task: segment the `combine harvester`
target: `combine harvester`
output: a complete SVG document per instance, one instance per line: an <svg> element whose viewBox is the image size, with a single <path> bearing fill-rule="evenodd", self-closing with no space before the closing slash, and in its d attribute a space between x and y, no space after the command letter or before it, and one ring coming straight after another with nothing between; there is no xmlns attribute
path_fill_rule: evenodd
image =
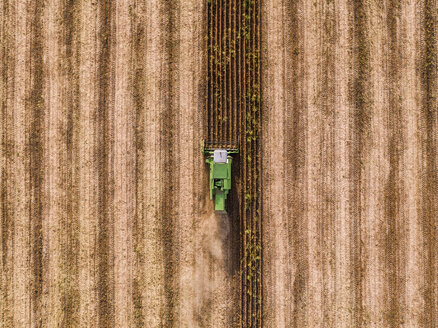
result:
<svg viewBox="0 0 438 328"><path fill-rule="evenodd" d="M210 169L209 181L210 195L210 199L215 199L215 211L221 211L226 212L226 207L225 205L228 193L231 189L231 168L232 158L231 154L238 154L238 147L222 147L219 144L207 142L204 140L202 144L202 151L204 155L207 155L206 161L209 165Z"/></svg>

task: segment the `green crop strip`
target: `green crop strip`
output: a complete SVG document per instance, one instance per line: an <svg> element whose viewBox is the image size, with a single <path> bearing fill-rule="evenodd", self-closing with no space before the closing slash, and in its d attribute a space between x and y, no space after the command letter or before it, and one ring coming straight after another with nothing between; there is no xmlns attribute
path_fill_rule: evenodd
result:
<svg viewBox="0 0 438 328"><path fill-rule="evenodd" d="M241 317L240 327L257 327L261 325L261 306L262 302L261 283L261 200L260 181L261 177L260 158L261 108L260 63L260 0L205 0L207 22L206 44L207 74L206 80L208 92L206 96L207 112L207 135L221 143L234 139L239 142L238 166L240 170L237 177L239 208L241 228Z"/></svg>
<svg viewBox="0 0 438 328"><path fill-rule="evenodd" d="M241 324L252 327L257 327L261 325L261 306L262 302L261 283L261 232L259 228L259 217L258 200L259 196L258 183L258 168L260 165L258 154L259 151L258 140L260 133L260 106L261 102L259 68L260 63L259 42L259 37L257 29L259 24L259 14L257 10L258 1L252 0L245 0L243 3L243 9L240 34L242 37L245 51L244 55L245 75L245 92L242 96L242 100L246 106L244 125L244 139L246 152L243 157L246 162L248 173L247 182L245 192L245 208L247 220L247 228L244 232L245 245L244 250L243 275L242 279L246 280L244 293L243 297L247 300L247 307L246 321Z"/></svg>
<svg viewBox="0 0 438 328"><path fill-rule="evenodd" d="M245 248L245 255L249 260L247 264L247 270L245 279L250 283L254 282L252 281L260 282L261 266L260 267L261 253L261 246L258 242L256 232L248 228L245 232L246 237L249 242L247 244ZM251 289L246 291L249 296L253 296ZM258 302L261 302L261 299L259 297ZM257 218L254 219L257 221Z"/></svg>

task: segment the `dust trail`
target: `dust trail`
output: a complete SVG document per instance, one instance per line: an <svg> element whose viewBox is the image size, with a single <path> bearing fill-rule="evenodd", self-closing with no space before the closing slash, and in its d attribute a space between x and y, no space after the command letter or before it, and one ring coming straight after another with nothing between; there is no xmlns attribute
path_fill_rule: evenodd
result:
<svg viewBox="0 0 438 328"><path fill-rule="evenodd" d="M230 221L231 219L227 214L213 213L204 215L200 220L198 241L200 247L195 260L195 270L194 283L195 293L193 310L194 310L193 316L194 320L191 325L193 327L232 327L232 315L230 315L236 307L233 301L233 294L238 294L234 285L233 273L231 269L232 263L232 257L230 245Z"/></svg>

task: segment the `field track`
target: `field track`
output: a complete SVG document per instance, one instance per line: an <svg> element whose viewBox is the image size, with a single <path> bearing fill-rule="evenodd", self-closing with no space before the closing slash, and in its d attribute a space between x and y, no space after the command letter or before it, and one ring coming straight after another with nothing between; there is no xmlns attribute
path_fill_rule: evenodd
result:
<svg viewBox="0 0 438 328"><path fill-rule="evenodd" d="M2 0L0 10L0 327L371 327L438 327L438 0L329 0L325 1L209 0L125 0ZM216 215L208 197L207 170L200 148L203 136L226 142L238 141L241 151L236 160L229 215ZM236 57L226 59L233 49Z"/></svg>

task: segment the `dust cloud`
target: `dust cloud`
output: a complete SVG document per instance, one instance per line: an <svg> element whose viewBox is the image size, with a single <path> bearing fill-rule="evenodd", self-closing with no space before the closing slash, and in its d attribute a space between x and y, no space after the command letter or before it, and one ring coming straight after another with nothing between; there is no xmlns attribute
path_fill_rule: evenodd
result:
<svg viewBox="0 0 438 328"><path fill-rule="evenodd" d="M231 300L234 299L235 289L231 282L236 279L231 279L231 274L229 269L231 252L229 240L230 232L230 217L226 214L213 212L202 217L199 228L199 252L196 257L195 264L195 274L193 284L195 287L194 308L193 319L194 317L193 327L230 327L231 322L230 318L234 316L229 314L236 311Z"/></svg>

